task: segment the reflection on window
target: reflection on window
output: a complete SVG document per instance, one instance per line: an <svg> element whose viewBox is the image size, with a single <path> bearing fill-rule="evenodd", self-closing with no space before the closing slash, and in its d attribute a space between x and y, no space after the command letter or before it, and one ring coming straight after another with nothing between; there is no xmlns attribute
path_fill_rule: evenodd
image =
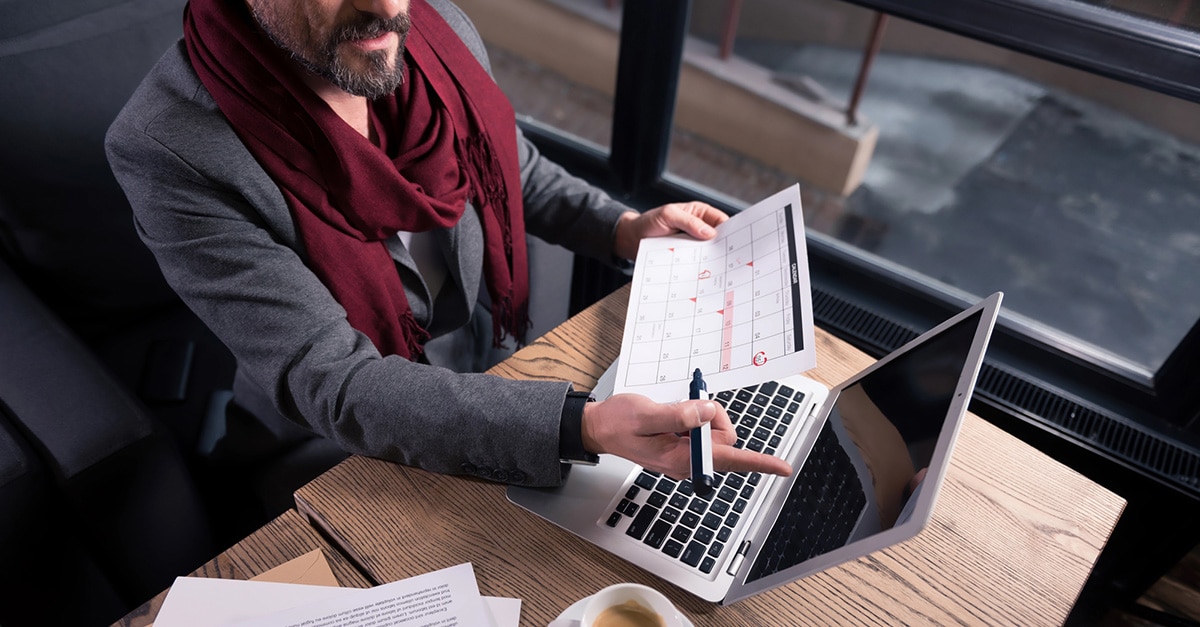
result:
<svg viewBox="0 0 1200 627"><path fill-rule="evenodd" d="M1200 314L1200 167L1200 106L893 18L882 39L882 50L871 65L856 126L841 122L824 134L789 123L762 130L803 158L791 165L742 145L734 147L677 124L668 165L671 174L751 204L799 179L803 190L807 226L948 286L974 294L1006 291L1006 309L1082 342L1090 349L1132 369L1157 370ZM833 0L744 2L730 63L749 63L763 69L762 94L786 85L804 107L846 111L875 13ZM841 190L822 168L853 166L840 151L866 127L879 132L860 180ZM691 34L714 51L721 40L725 1L696 0ZM1118 9L1145 12L1188 2L1123 3ZM758 118L745 111L727 110L730 120ZM1196 20L1195 9L1177 9L1184 22ZM682 87L679 112L688 106Z"/></svg>

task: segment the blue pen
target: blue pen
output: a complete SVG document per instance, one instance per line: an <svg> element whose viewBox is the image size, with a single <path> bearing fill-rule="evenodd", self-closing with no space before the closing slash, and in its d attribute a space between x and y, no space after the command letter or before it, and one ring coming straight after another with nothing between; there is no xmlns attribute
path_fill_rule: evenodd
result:
<svg viewBox="0 0 1200 627"><path fill-rule="evenodd" d="M712 492L715 483L714 476L712 454L711 426L708 422L701 426L691 430L690 438L691 446L690 452L691 456L692 480L694 490L697 495L705 496ZM701 370L697 368L694 372L690 386L689 399L695 400L704 398L708 398L706 385Z"/></svg>

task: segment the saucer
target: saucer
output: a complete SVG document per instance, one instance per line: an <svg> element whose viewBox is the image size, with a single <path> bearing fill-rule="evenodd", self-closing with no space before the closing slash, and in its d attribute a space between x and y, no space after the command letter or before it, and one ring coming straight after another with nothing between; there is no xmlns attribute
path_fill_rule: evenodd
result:
<svg viewBox="0 0 1200 627"><path fill-rule="evenodd" d="M579 627L582 618L584 606L591 597L587 596L577 601L562 612L548 627ZM684 627L695 627L687 616L680 612L680 617Z"/></svg>

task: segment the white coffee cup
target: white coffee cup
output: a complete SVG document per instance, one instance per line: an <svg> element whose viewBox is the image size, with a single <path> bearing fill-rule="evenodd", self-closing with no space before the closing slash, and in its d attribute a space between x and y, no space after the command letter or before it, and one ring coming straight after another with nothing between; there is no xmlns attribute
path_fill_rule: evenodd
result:
<svg viewBox="0 0 1200 627"><path fill-rule="evenodd" d="M624 609L635 613L649 611L660 618L662 627L683 627L683 621L679 612L668 598L659 591L644 585L633 583L622 583L607 587L595 593L584 606L580 627L597 627L597 620L606 609L615 608L612 612L619 612ZM656 625L651 619L648 625ZM621 608L626 604L637 604Z"/></svg>

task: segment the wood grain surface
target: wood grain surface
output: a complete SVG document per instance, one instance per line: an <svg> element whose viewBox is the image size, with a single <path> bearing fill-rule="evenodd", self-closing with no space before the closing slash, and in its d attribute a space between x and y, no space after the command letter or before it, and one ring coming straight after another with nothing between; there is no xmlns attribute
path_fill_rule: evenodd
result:
<svg viewBox="0 0 1200 627"><path fill-rule="evenodd" d="M522 599L522 625L545 625L573 602L609 584L634 580L665 591L697 626L944 624L1054 625L1063 622L1124 507L1124 500L972 414L964 425L931 524L913 540L728 607L704 602L507 502L504 486L467 478L439 475L378 460L352 457L297 492L297 504L372 580L388 582L465 562L473 563L482 594ZM581 388L589 388L618 353L629 289L623 288L522 350L491 371L507 377L569 379ZM833 385L871 362L865 355L818 329L818 369L805 374Z"/></svg>
<svg viewBox="0 0 1200 627"><path fill-rule="evenodd" d="M363 588L373 585L364 575L334 547L321 537L308 521L295 510L289 510L191 573L190 576L246 580L316 549L321 549L333 573L342 586ZM144 627L153 623L170 589L162 592L115 623L113 627Z"/></svg>

